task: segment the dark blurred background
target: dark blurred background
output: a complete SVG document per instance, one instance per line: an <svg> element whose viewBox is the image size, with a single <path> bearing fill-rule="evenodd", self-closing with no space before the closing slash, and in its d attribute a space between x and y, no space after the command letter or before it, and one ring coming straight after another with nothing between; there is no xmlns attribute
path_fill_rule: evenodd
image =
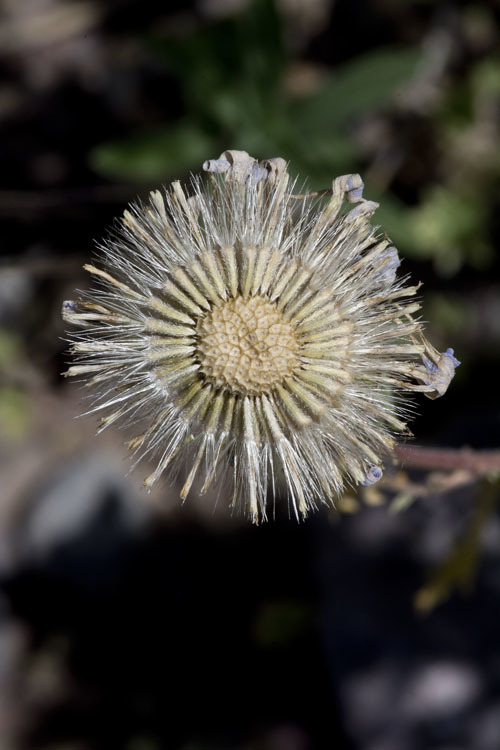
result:
<svg viewBox="0 0 500 750"><path fill-rule="evenodd" d="M496 0L204 0L166 3L159 0L0 0L0 750L500 750L500 529L498 480L393 469L385 486L343 499L338 512L323 510L303 524L288 519L284 502L276 520L255 529L211 498L178 504L178 488L164 484L149 495L140 488L147 466L128 476L123 433L115 429L95 439L95 420L74 418L83 410L81 390L61 377L66 358L60 304L89 283L81 268L112 221L132 198L174 178L184 178L227 148L245 149L258 158L283 156L314 190L329 187L334 176L359 171L366 182L365 196L382 203L375 217L400 250L404 270L422 282L429 339L441 350L451 345L462 363L446 397L434 403L420 398L413 428L418 444L491 450L499 447L500 235L500 6Z"/></svg>

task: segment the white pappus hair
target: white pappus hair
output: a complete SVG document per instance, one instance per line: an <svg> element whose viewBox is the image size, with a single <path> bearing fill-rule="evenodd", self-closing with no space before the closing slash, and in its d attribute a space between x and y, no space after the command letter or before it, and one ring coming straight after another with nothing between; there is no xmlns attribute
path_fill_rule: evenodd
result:
<svg viewBox="0 0 500 750"><path fill-rule="evenodd" d="M103 413L101 430L120 419L139 431L127 444L137 460L152 455L155 467L144 482L149 488L164 472L183 473L182 499L186 497L195 480L202 495L213 483L230 488L231 507L244 509L254 523L267 518L268 494L282 487L297 518L324 503L332 503L347 484L372 484L382 476L383 460L391 454L396 433L405 433L411 403L409 392L422 391L432 398L444 393L458 363L451 349L440 355L424 337L415 295L419 287L397 277L398 253L370 222L378 204L363 199L359 174L335 178L328 199L296 194L282 158L258 162L244 152L226 151L219 159L205 162L206 178L194 177L188 192L176 181L168 190L151 192L148 205L136 204L126 211L113 235L101 246L99 264L86 266L96 285L80 299L63 303L63 318L81 329L71 336L74 361L66 375L84 377L96 396L91 412ZM356 204L350 211L343 210L344 201Z"/></svg>

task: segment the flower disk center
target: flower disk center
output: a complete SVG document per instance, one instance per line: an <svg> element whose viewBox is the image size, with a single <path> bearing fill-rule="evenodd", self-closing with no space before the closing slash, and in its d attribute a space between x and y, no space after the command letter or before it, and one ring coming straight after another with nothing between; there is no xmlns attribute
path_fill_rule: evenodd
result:
<svg viewBox="0 0 500 750"><path fill-rule="evenodd" d="M197 327L198 340L197 351L203 374L216 385L246 395L256 395L270 391L294 371L300 364L298 353L299 345L293 326L284 319L276 304L261 296L246 298L239 296L212 308L205 316L199 319Z"/></svg>

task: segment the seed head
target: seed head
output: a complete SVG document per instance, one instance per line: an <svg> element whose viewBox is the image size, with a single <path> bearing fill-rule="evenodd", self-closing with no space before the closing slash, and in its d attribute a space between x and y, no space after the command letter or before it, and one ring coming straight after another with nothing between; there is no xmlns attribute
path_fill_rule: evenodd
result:
<svg viewBox="0 0 500 750"><path fill-rule="evenodd" d="M316 196L297 195L282 158L258 162L243 152L227 151L218 159L205 162L208 178L193 177L189 196L177 181L166 192L151 192L148 205L134 204L101 249L99 266L87 265L96 287L77 301L64 302L63 317L83 330L72 335L72 351L76 359L66 375L85 376L95 395L91 412L103 412L101 430L117 420L143 428L128 444L137 460L153 455L156 467L144 482L149 488L165 471L184 474L181 498L186 498L197 476L201 495L212 485L231 486L231 507L243 507L254 522L266 519L268 491L283 486L295 514L304 516L319 503L333 502L346 484L371 484L381 479L384 458L391 454L395 434L408 432L405 421L410 412L409 392L421 391L434 398L444 393L458 363L450 349L441 356L424 338L420 321L414 316L421 305L413 299L419 287L397 278L398 253L370 222L377 204L363 199L359 174L335 178L327 202ZM343 210L344 199L357 205L350 211Z"/></svg>

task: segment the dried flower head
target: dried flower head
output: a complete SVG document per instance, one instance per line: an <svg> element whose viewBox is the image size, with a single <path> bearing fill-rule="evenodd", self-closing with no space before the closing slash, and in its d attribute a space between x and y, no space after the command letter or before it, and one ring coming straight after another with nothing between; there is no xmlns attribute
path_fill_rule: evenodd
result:
<svg viewBox="0 0 500 750"><path fill-rule="evenodd" d="M104 412L101 429L120 419L143 428L128 444L138 460L148 454L156 456L155 469L144 482L149 487L166 471L185 471L180 498L185 498L198 474L203 494L211 484L231 487L232 507L243 506L254 522L266 518L268 489L283 485L295 514L304 516L319 503L333 501L347 483L373 484L382 476L383 458L391 453L395 433L405 433L410 391L421 391L433 398L444 393L457 365L452 349L441 355L424 338L414 295L419 288L397 278L398 253L370 222L377 204L363 199L359 174L335 178L327 201L317 196L296 195L282 158L258 162L243 152L227 151L218 159L205 162L208 178L193 178L190 198L177 181L165 193L153 192L148 205L134 205L102 249L100 266L86 265L97 286L80 300L64 302L63 317L83 330L73 335L72 351L77 360L66 373L71 376L85 375L97 395L91 412ZM344 201L358 204L349 211L342 210Z"/></svg>

